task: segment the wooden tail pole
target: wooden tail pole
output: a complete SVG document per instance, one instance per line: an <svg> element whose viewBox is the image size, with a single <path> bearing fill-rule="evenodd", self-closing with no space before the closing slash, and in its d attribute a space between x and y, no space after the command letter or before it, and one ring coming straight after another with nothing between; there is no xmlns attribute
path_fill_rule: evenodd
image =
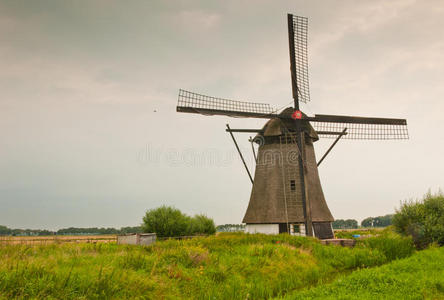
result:
<svg viewBox="0 0 444 300"><path fill-rule="evenodd" d="M253 184L253 179L248 168L243 156L240 150L233 134L230 129L229 124L226 124L227 130L230 134L232 138L238 152L246 170L252 184Z"/></svg>

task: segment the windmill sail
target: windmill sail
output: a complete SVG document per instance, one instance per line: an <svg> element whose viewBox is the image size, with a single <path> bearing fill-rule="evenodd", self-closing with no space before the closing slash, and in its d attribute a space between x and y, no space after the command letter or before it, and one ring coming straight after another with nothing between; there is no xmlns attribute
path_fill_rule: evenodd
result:
<svg viewBox="0 0 444 300"><path fill-rule="evenodd" d="M308 19L304 17L288 14L288 27L289 41L290 63L292 85L293 97L294 99L305 103L311 100L310 99L308 69L308 48L307 44L308 34Z"/></svg>
<svg viewBox="0 0 444 300"><path fill-rule="evenodd" d="M400 140L409 138L407 123L406 119L380 118L345 116L330 115L315 115L315 117L310 117L306 118L317 132L320 137L327 138L336 138L338 133L339 133L345 128L347 128L347 134L342 137L344 139L369 140Z"/></svg>
<svg viewBox="0 0 444 300"><path fill-rule="evenodd" d="M179 91L178 102L176 110L179 112L203 114L204 115L224 115L232 117L244 117L248 118L252 117L257 118L272 118L277 117L276 110L272 108L269 104L238 101L208 96L187 91L180 89Z"/></svg>

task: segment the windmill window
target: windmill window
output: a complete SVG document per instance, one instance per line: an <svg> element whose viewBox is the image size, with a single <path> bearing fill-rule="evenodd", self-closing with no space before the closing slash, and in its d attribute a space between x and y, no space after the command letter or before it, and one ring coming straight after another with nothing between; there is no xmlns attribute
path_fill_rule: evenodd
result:
<svg viewBox="0 0 444 300"><path fill-rule="evenodd" d="M292 180L291 179L290 184L291 191L295 191L296 190L295 181L296 180Z"/></svg>

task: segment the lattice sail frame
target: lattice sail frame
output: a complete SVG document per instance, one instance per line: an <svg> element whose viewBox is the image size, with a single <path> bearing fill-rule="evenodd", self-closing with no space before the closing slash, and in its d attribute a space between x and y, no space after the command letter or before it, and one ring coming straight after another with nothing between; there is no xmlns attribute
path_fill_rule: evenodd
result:
<svg viewBox="0 0 444 300"><path fill-rule="evenodd" d="M306 102L310 101L309 80L308 69L308 18L306 17L292 15L293 22L294 40L294 48L296 79L299 97L299 101L306 103Z"/></svg>
<svg viewBox="0 0 444 300"><path fill-rule="evenodd" d="M317 132L320 138L337 138L337 134L323 134L319 132L341 133L344 128L347 128L346 135L342 135L342 139L363 140L400 140L409 139L409 135L407 125L379 124L346 123L320 122L311 121L310 123Z"/></svg>
<svg viewBox="0 0 444 300"><path fill-rule="evenodd" d="M276 113L277 110L270 106L270 104L239 101L232 100L204 95L180 89L179 91L177 107L187 108L191 108L199 112L199 110L206 111L220 111L238 113L245 113L261 115L270 115Z"/></svg>

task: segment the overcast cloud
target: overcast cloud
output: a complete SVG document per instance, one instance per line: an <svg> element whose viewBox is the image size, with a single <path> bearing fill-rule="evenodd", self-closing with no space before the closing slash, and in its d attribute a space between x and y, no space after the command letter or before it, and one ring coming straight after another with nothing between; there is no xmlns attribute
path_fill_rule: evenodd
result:
<svg viewBox="0 0 444 300"><path fill-rule="evenodd" d="M163 204L173 205L189 214L202 213L214 218L218 224L240 223L247 207L251 186L229 136L223 131L227 122L234 128L262 127L263 120L235 119L175 113L178 88L221 97L267 103L279 108L291 101L286 12L309 17L309 69L312 101L301 109L310 114L318 113L408 118L410 139L406 141L341 141L319 168L327 202L335 218L361 218L392 213L401 200L421 197L429 189L436 191L443 186L443 170L444 50L444 5L442 1L177 1L34 1L0 0L0 224L12 227L48 228L53 229L71 226L126 226L139 224L145 211ZM247 135L238 135L250 167L254 167ZM314 145L319 158L332 142L323 140Z"/></svg>

